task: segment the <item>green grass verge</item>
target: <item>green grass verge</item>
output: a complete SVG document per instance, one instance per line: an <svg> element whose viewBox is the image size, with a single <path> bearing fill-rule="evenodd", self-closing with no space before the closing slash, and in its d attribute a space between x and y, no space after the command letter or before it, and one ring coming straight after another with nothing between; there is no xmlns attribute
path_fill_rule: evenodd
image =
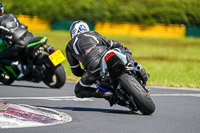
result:
<svg viewBox="0 0 200 133"><path fill-rule="evenodd" d="M140 62L147 71L151 76L147 85L157 86L157 85L161 86L180 87L200 88L200 69L200 39L196 38L169 39L149 38L121 37L123 36L110 36L106 35L107 38L118 41L122 43L132 51L135 61ZM65 54L65 48L70 38L69 32L65 31L49 31L47 32L32 32L36 36L45 36L49 38L48 44L53 45L56 49L60 49ZM63 64L64 65L68 80L79 80L71 72L70 67L69 69L69 65L66 60Z"/></svg>

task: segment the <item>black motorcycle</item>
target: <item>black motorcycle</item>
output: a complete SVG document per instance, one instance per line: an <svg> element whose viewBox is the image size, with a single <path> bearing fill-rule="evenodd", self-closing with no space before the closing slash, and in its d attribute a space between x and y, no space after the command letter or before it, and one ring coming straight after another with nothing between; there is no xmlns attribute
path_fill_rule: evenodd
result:
<svg viewBox="0 0 200 133"><path fill-rule="evenodd" d="M47 42L47 38L45 37L36 37L38 38L34 38L32 42L28 44L26 48L23 52L19 53L19 58L17 58L18 61L23 64L27 66L27 71L25 76L20 79L17 79L17 78L19 74L20 73L18 69L11 66L7 66L0 64L0 82L4 84L4 85L8 85L12 84L15 80L22 80L34 82L38 83L42 81L48 86L52 88L60 88L65 84L66 80L66 75L63 67L61 63L65 60L65 57L60 50L56 50L51 46L46 44ZM0 50L4 49L4 48L8 46L6 45L0 40L1 43Z"/></svg>
<svg viewBox="0 0 200 133"><path fill-rule="evenodd" d="M150 96L150 92L149 91L145 86L142 81L142 79L138 69L134 67L134 65L130 67L126 65L127 63L126 55L123 53L116 50L109 50L103 57L101 62L101 66L100 79L96 81L96 87L104 91L109 91L113 92L116 97L115 104L129 108L132 111L137 111L139 110L142 114L147 115L148 115L152 114L155 110L155 105Z"/></svg>

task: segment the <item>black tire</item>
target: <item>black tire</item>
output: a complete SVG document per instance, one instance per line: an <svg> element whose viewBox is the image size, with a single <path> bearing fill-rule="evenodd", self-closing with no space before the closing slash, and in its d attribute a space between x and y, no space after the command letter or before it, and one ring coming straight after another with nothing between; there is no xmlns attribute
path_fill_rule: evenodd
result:
<svg viewBox="0 0 200 133"><path fill-rule="evenodd" d="M58 89L60 88L65 84L66 80L66 76L63 66L60 64L54 68L51 68L47 66L46 65L45 76L43 80L44 83L48 86L52 88L58 88Z"/></svg>
<svg viewBox="0 0 200 133"><path fill-rule="evenodd" d="M0 77L0 82L5 85L10 85L14 82L14 78L7 74L1 74Z"/></svg>
<svg viewBox="0 0 200 133"><path fill-rule="evenodd" d="M131 95L134 100L136 104L138 109L139 109L141 113L145 115L149 115L152 114L155 110L155 105L151 98L147 93L139 82L132 76L128 74L124 74L120 77L119 81L120 85Z"/></svg>

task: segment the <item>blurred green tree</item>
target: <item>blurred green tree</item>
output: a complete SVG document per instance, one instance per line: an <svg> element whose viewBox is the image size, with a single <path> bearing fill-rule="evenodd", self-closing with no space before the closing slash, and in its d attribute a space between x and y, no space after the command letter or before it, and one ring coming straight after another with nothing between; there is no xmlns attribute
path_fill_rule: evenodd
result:
<svg viewBox="0 0 200 133"><path fill-rule="evenodd" d="M37 16L47 19L51 21L56 20L75 20L80 19L94 23L98 21L121 22L129 22L147 24L151 25L155 23L176 24L184 24L188 26L200 26L200 0L75 0L77 1L71 0L27 0L0 0L4 5L7 12L13 13L16 15L22 14L26 15Z"/></svg>

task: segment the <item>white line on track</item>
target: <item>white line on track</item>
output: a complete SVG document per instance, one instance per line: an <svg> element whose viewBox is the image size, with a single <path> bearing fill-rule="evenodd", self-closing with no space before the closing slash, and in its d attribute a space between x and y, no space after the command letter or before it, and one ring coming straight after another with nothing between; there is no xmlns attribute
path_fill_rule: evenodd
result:
<svg viewBox="0 0 200 133"><path fill-rule="evenodd" d="M200 91L200 87L199 89L197 88L180 88L170 87L166 87L152 86L147 86L147 88L154 89L160 89L173 90L181 90L194 91Z"/></svg>
<svg viewBox="0 0 200 133"><path fill-rule="evenodd" d="M74 96L61 96L57 97L0 97L0 100L17 100L24 99L29 100L27 99L32 100L47 100L60 101L64 100L69 101L79 101L83 102L88 101L94 101L93 99L89 98L78 98ZM186 96L193 97L200 97L200 94L151 94L152 97L172 97L170 96L175 97L185 96L188 97Z"/></svg>
<svg viewBox="0 0 200 133"><path fill-rule="evenodd" d="M176 96L174 97L181 96L185 96L196 97L200 97L200 94L151 94L151 96L161 97L168 96Z"/></svg>
<svg viewBox="0 0 200 133"><path fill-rule="evenodd" d="M16 99L14 100L19 99L27 99L34 100L32 99L37 100L60 100L75 101L83 101L81 102L88 101L94 101L90 98L78 98L74 96L60 96L56 97L0 97L0 101L1 100L11 99L9 100Z"/></svg>

